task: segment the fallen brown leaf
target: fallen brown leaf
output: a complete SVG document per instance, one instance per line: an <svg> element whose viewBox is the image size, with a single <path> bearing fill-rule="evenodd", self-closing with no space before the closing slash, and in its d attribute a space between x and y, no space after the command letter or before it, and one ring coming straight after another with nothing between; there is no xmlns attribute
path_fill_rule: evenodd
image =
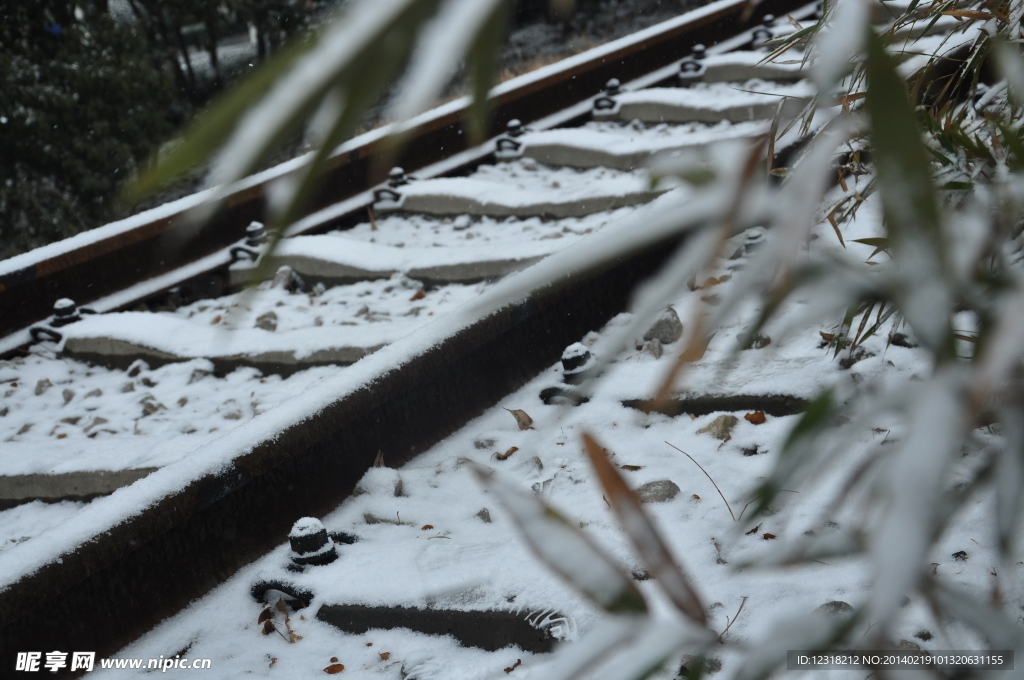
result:
<svg viewBox="0 0 1024 680"><path fill-rule="evenodd" d="M334 663L323 669L325 673L330 674L336 674L342 672L345 668L343 664L338 663Z"/></svg>
<svg viewBox="0 0 1024 680"><path fill-rule="evenodd" d="M340 660L336 657L331 657L330 661L331 663L335 663L339 661Z"/></svg>
<svg viewBox="0 0 1024 680"><path fill-rule="evenodd" d="M643 466L635 465L621 465L620 468L627 471L638 471L644 468Z"/></svg>
<svg viewBox="0 0 1024 680"><path fill-rule="evenodd" d="M383 653L379 653L380 658L385 661L389 660L390 656L390 652L381 652Z"/></svg>
<svg viewBox="0 0 1024 680"><path fill-rule="evenodd" d="M505 410L509 411L513 416L515 418L520 430L526 430L533 429L533 420L525 411L517 409L506 409Z"/></svg>
<svg viewBox="0 0 1024 680"><path fill-rule="evenodd" d="M753 424L758 425L762 424L766 422L766 417L764 411L756 411L751 413L747 413L744 417L744 419Z"/></svg>
<svg viewBox="0 0 1024 680"><path fill-rule="evenodd" d="M262 633L264 635L268 635L272 633L276 630L272 620L267 620L263 622Z"/></svg>
<svg viewBox="0 0 1024 680"><path fill-rule="evenodd" d="M518 450L518 447L514 446L510 448L503 454L496 452L492 455L492 458L496 458L499 460L505 460ZM521 429L527 429L523 428L520 424ZM518 415L517 418L518 421Z"/></svg>
<svg viewBox="0 0 1024 680"><path fill-rule="evenodd" d="M769 533L764 533L762 537L763 537L764 540L772 540L776 538L776 535Z"/></svg>
<svg viewBox="0 0 1024 680"><path fill-rule="evenodd" d="M410 301L416 301L425 298L426 296L425 292L420 288L410 299Z"/></svg>
<svg viewBox="0 0 1024 680"><path fill-rule="evenodd" d="M761 526L761 524L758 524L746 533L745 535L753 535L757 533Z"/></svg>
<svg viewBox="0 0 1024 680"><path fill-rule="evenodd" d="M287 615L287 608L283 600L284 599L279 599L275 605L275 608L283 614Z"/></svg>
<svg viewBox="0 0 1024 680"><path fill-rule="evenodd" d="M504 672L509 673L510 673L516 668L522 664L521 659L517 659L517 660L512 666L504 668Z"/></svg>
<svg viewBox="0 0 1024 680"><path fill-rule="evenodd" d="M272 618L272 609L268 606L262 610L258 618L257 623L262 623Z"/></svg>
<svg viewBox="0 0 1024 680"><path fill-rule="evenodd" d="M434 529L434 526L429 524L426 524L421 527L421 530L429 530Z"/></svg>
<svg viewBox="0 0 1024 680"><path fill-rule="evenodd" d="M692 500L698 501L702 499L701 498L699 495L695 494L692 495Z"/></svg>

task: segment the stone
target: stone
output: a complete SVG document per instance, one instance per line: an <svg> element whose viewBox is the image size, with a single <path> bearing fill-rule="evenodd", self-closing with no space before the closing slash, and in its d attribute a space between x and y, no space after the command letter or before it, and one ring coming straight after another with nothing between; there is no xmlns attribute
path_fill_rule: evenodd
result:
<svg viewBox="0 0 1024 680"><path fill-rule="evenodd" d="M670 480L666 479L649 482L639 487L636 492L641 502L646 503L665 502L671 500L680 492L680 488Z"/></svg>
<svg viewBox="0 0 1024 680"><path fill-rule="evenodd" d="M62 396L64 401L64 405L67 405L74 397L76 393L72 390L68 388L64 388L62 392Z"/></svg>
<svg viewBox="0 0 1024 680"><path fill-rule="evenodd" d="M38 381L35 389L35 395L39 396L46 392L52 386L52 382L48 379L43 379Z"/></svg>
<svg viewBox="0 0 1024 680"><path fill-rule="evenodd" d="M256 318L255 327L270 331L276 331L278 318L275 312L269 311Z"/></svg>
<svg viewBox="0 0 1024 680"><path fill-rule="evenodd" d="M481 509L475 516L475 517L479 519L485 523L492 523L491 517L488 509L486 507Z"/></svg>
<svg viewBox="0 0 1024 680"><path fill-rule="evenodd" d="M683 330L683 325L673 307L669 305L659 318L643 336L644 341L648 341L656 339L663 345L677 341L682 336Z"/></svg>
<svg viewBox="0 0 1024 680"><path fill-rule="evenodd" d="M495 443L495 440L491 438L480 438L474 441L474 445L476 449L483 450L489 449L493 447Z"/></svg>
<svg viewBox="0 0 1024 680"><path fill-rule="evenodd" d="M143 411L142 418L153 414L160 410L167 409L164 405L156 401L151 395L148 395L140 401Z"/></svg>
<svg viewBox="0 0 1024 680"><path fill-rule="evenodd" d="M656 338L654 338L643 343L640 347L641 351L651 355L656 359L661 358L664 352L662 342Z"/></svg>
<svg viewBox="0 0 1024 680"><path fill-rule="evenodd" d="M849 604L843 601L829 601L820 606L816 611L821 612L830 616L837 616L835 617L850 615L855 609Z"/></svg>
<svg viewBox="0 0 1024 680"><path fill-rule="evenodd" d="M771 344L771 340L770 336L764 335L757 333L752 337L751 342L750 349L762 349Z"/></svg>
<svg viewBox="0 0 1024 680"><path fill-rule="evenodd" d="M711 423L697 431L697 434L709 434L713 437L720 440L728 440L731 436L731 432L740 421L736 416L729 414L723 414L712 421Z"/></svg>

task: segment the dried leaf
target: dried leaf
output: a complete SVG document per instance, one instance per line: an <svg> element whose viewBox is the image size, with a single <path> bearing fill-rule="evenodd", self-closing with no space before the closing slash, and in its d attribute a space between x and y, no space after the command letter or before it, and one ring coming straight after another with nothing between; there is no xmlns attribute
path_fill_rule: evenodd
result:
<svg viewBox="0 0 1024 680"><path fill-rule="evenodd" d="M272 618L272 609L268 606L262 610L258 618L257 624L258 623L260 624Z"/></svg>
<svg viewBox="0 0 1024 680"><path fill-rule="evenodd" d="M267 620L263 622L262 633L264 635L268 635L276 631L273 621Z"/></svg>
<svg viewBox="0 0 1024 680"><path fill-rule="evenodd" d="M373 463L373 467L378 468L385 467L384 460L382 453L382 450L378 450L378 452Z"/></svg>
<svg viewBox="0 0 1024 680"><path fill-rule="evenodd" d="M505 410L509 411L513 416L515 418L520 430L526 430L533 429L533 420L525 411L517 409L506 409Z"/></svg>
<svg viewBox="0 0 1024 680"><path fill-rule="evenodd" d="M603 449L590 434L584 432L583 437L585 448L602 484L611 500L611 504L623 525L624 529L649 571L653 574L659 585L681 612L702 625L706 624L706 615L697 593L675 560L649 517L642 508L640 499L627 485L625 481L608 459Z"/></svg>
<svg viewBox="0 0 1024 680"><path fill-rule="evenodd" d="M340 660L336 657L331 657L330 661L331 663L335 663L339 661Z"/></svg>
<svg viewBox="0 0 1024 680"><path fill-rule="evenodd" d="M410 301L415 301L423 299L427 296L426 295L423 289L419 289L410 299Z"/></svg>
<svg viewBox="0 0 1024 680"><path fill-rule="evenodd" d="M434 525L426 524L421 527L421 530L430 530L434 529Z"/></svg>
<svg viewBox="0 0 1024 680"><path fill-rule="evenodd" d="M643 466L635 465L621 465L620 468L627 471L638 471L643 469Z"/></svg>
<svg viewBox="0 0 1024 680"><path fill-rule="evenodd" d="M753 535L757 533L761 526L761 524L758 524L750 530L746 532L745 531L745 535Z"/></svg>
<svg viewBox="0 0 1024 680"><path fill-rule="evenodd" d="M646 601L631 580L604 551L574 525L534 496L509 483L498 478L494 471L474 463L469 465L483 486L497 498L511 515L527 542L538 558L559 575L610 613L629 615L645 614L647 609Z"/></svg>
<svg viewBox="0 0 1024 680"><path fill-rule="evenodd" d="M510 673L516 668L522 664L521 659L517 659L517 660L512 666L504 668L504 672L506 673Z"/></svg>
<svg viewBox="0 0 1024 680"><path fill-rule="evenodd" d="M328 674L336 674L344 671L345 667L343 664L337 663L333 663L322 670Z"/></svg>
<svg viewBox="0 0 1024 680"><path fill-rule="evenodd" d="M287 616L288 612L287 608L283 600L284 599L279 599L275 605L276 609Z"/></svg>
<svg viewBox="0 0 1024 680"><path fill-rule="evenodd" d="M304 639L299 635L293 632L289 632L288 639L289 644L293 644L299 640ZM342 668L341 670L343 670L343 666Z"/></svg>
<svg viewBox="0 0 1024 680"><path fill-rule="evenodd" d="M762 537L765 540L773 540L777 538L775 534L765 532Z"/></svg>
<svg viewBox="0 0 1024 680"><path fill-rule="evenodd" d="M381 660L385 661L389 660L390 656L390 652L381 652L383 653L379 653Z"/></svg>
<svg viewBox="0 0 1024 680"><path fill-rule="evenodd" d="M752 413L747 413L744 417L744 419L753 424L756 425L764 424L766 421L766 417L764 411L756 411Z"/></svg>
<svg viewBox="0 0 1024 680"><path fill-rule="evenodd" d="M492 455L492 458L496 458L499 460L505 460L518 450L518 447L513 446L509 449L503 454L496 452ZM523 429L522 426L522 425L519 426ZM518 415L517 418L518 421Z"/></svg>

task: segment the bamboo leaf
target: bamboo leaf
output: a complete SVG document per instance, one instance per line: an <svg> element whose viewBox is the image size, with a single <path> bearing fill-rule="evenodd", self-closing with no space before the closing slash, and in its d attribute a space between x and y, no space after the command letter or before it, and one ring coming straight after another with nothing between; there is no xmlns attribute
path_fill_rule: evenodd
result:
<svg viewBox="0 0 1024 680"><path fill-rule="evenodd" d="M570 584L610 613L617 614L639 615L647 612L647 605L631 579L599 548L583 533L554 510L535 497L498 478L493 471L478 465L473 465L472 469L484 487L495 495L512 517L536 556Z"/></svg>
<svg viewBox="0 0 1024 680"><path fill-rule="evenodd" d="M927 152L905 84L897 71L895 61L887 52L878 36L869 28L867 32L867 55L865 67L868 82L866 106L871 125L870 134L892 254L901 285L897 287L897 301L919 339L946 360L955 360L956 355L949 320L953 301L947 285L947 246Z"/></svg>
<svg viewBox="0 0 1024 680"><path fill-rule="evenodd" d="M707 625L706 613L698 595L688 579L676 562L647 513L643 510L639 499L608 459L603 449L589 433L583 433L583 440L585 449L612 506L621 521L624 531L631 541L650 573L678 610L701 625Z"/></svg>

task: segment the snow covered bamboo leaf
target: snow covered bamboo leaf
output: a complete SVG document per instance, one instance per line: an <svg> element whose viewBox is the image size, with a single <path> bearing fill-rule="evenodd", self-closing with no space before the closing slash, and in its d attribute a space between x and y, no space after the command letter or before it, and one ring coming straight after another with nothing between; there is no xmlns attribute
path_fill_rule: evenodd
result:
<svg viewBox="0 0 1024 680"><path fill-rule="evenodd" d="M897 70L895 61L886 51L881 41L870 29L866 29L868 46L866 68L868 82L866 107L871 123L870 137L880 183L883 208L895 265L902 285L897 288L901 310L919 338L942 358L956 357L949 320L952 304L944 273L946 269L945 242L929 159L906 87Z"/></svg>
<svg viewBox="0 0 1024 680"><path fill-rule="evenodd" d="M805 453L813 441L829 424L836 410L833 391L828 390L812 400L794 427L789 433L783 446L781 455L775 469L766 481L755 490L755 505L748 522L757 517L767 509L782 489L787 479L806 457Z"/></svg>
<svg viewBox="0 0 1024 680"><path fill-rule="evenodd" d="M1017 284L1021 286L1006 299L1001 307L996 326L992 331L982 351L980 363L975 366L975 374L972 378L972 406L976 412L980 411L991 394L1007 376L1024 351L1024 285Z"/></svg>
<svg viewBox="0 0 1024 680"><path fill-rule="evenodd" d="M181 177L207 161L227 140L232 131L254 102L264 96L273 86L294 64L299 57L311 48L312 42L298 42L281 51L271 60L258 68L221 98L185 132L181 141L159 158L157 162L134 182L125 187L125 200L131 203L138 202L153 192Z"/></svg>
<svg viewBox="0 0 1024 680"><path fill-rule="evenodd" d="M536 498L497 478L493 471L474 464L472 469L483 485L494 494L512 516L534 553L548 566L581 592L593 600L608 612L618 614L642 614L647 612L646 602L630 578L601 550L585 535L554 510Z"/></svg>
<svg viewBox="0 0 1024 680"><path fill-rule="evenodd" d="M1019 408L1005 410L1000 416L1006 442L996 453L996 472L995 476L997 517L996 524L1000 547L1004 554L1008 553L1011 547L1011 542L1019 523L1021 507L1021 497L1024 492L1024 412Z"/></svg>
<svg viewBox="0 0 1024 680"><path fill-rule="evenodd" d="M769 635L747 654L740 669L734 676L734 680L760 680L767 677L780 665L786 661L788 650L826 650L833 647L848 634L858 619L858 613L838 621L820 612L813 612L809 615L795 619L776 622L771 626Z"/></svg>
<svg viewBox="0 0 1024 680"><path fill-rule="evenodd" d="M488 94L497 70L500 47L505 41L511 7L511 3L506 0L497 4L485 22L477 32L467 55L467 61L472 98L467 123L471 144L481 143L486 137L489 113Z"/></svg>
<svg viewBox="0 0 1024 680"><path fill-rule="evenodd" d="M467 63L472 68L475 55L471 53L477 41L493 18L504 10L509 0L480 0L472 2L461 0L446 0L438 11L437 15L423 30L412 55L410 71L404 76L400 93L391 109L394 118L401 120L417 115L431 106L453 75L460 60L468 55Z"/></svg>
<svg viewBox="0 0 1024 680"><path fill-rule="evenodd" d="M965 622L983 635L992 649L1015 650L1019 654L1024 644L1018 625L1007 617L1003 611L994 608L960 591L933 579L935 589L934 596L940 605L958 620Z"/></svg>
<svg viewBox="0 0 1024 680"><path fill-rule="evenodd" d="M936 509L942 490L942 483L951 457L957 453L967 428L965 413L959 395L963 385L961 372L946 369L910 394L910 414L906 437L882 480L884 510L877 529L870 537L872 560L876 570L876 578L869 602L868 617L873 621L888 622L899 608L901 599L917 585L935 529Z"/></svg>
<svg viewBox="0 0 1024 680"><path fill-rule="evenodd" d="M845 0L836 6L836 9L823 18L824 27L818 31L815 39L818 49L818 57L815 61L813 71L814 79L823 95L831 92L850 68L851 61L862 51L864 30L869 20L869 3L863 0Z"/></svg>
<svg viewBox="0 0 1024 680"><path fill-rule="evenodd" d="M706 613L698 595L676 562L651 520L643 510L639 499L608 459L603 449L589 433L584 433L583 438L585 449L613 508L622 523L623 529L632 542L644 564L655 578L657 583L680 612L701 625L706 625Z"/></svg>
<svg viewBox="0 0 1024 680"><path fill-rule="evenodd" d="M563 646L556 651L552 664L548 668L544 680L574 680L589 672L611 655L633 642L641 630L636 616L613 616L599 620L593 628L577 643Z"/></svg>
<svg viewBox="0 0 1024 680"><path fill-rule="evenodd" d="M701 631L695 640L693 627L679 619L665 619L652 617L643 621L634 643L627 654L618 655L601 669L600 677L618 680L643 680L653 675L663 668L682 645L706 645L714 640L714 635L708 631ZM695 677L688 674L687 678Z"/></svg>
<svg viewBox="0 0 1024 680"><path fill-rule="evenodd" d="M1019 48L1000 40L995 46L994 52L997 64L1004 78L1006 79L1010 95L1018 105L1024 102L1024 58L1021 54Z"/></svg>

